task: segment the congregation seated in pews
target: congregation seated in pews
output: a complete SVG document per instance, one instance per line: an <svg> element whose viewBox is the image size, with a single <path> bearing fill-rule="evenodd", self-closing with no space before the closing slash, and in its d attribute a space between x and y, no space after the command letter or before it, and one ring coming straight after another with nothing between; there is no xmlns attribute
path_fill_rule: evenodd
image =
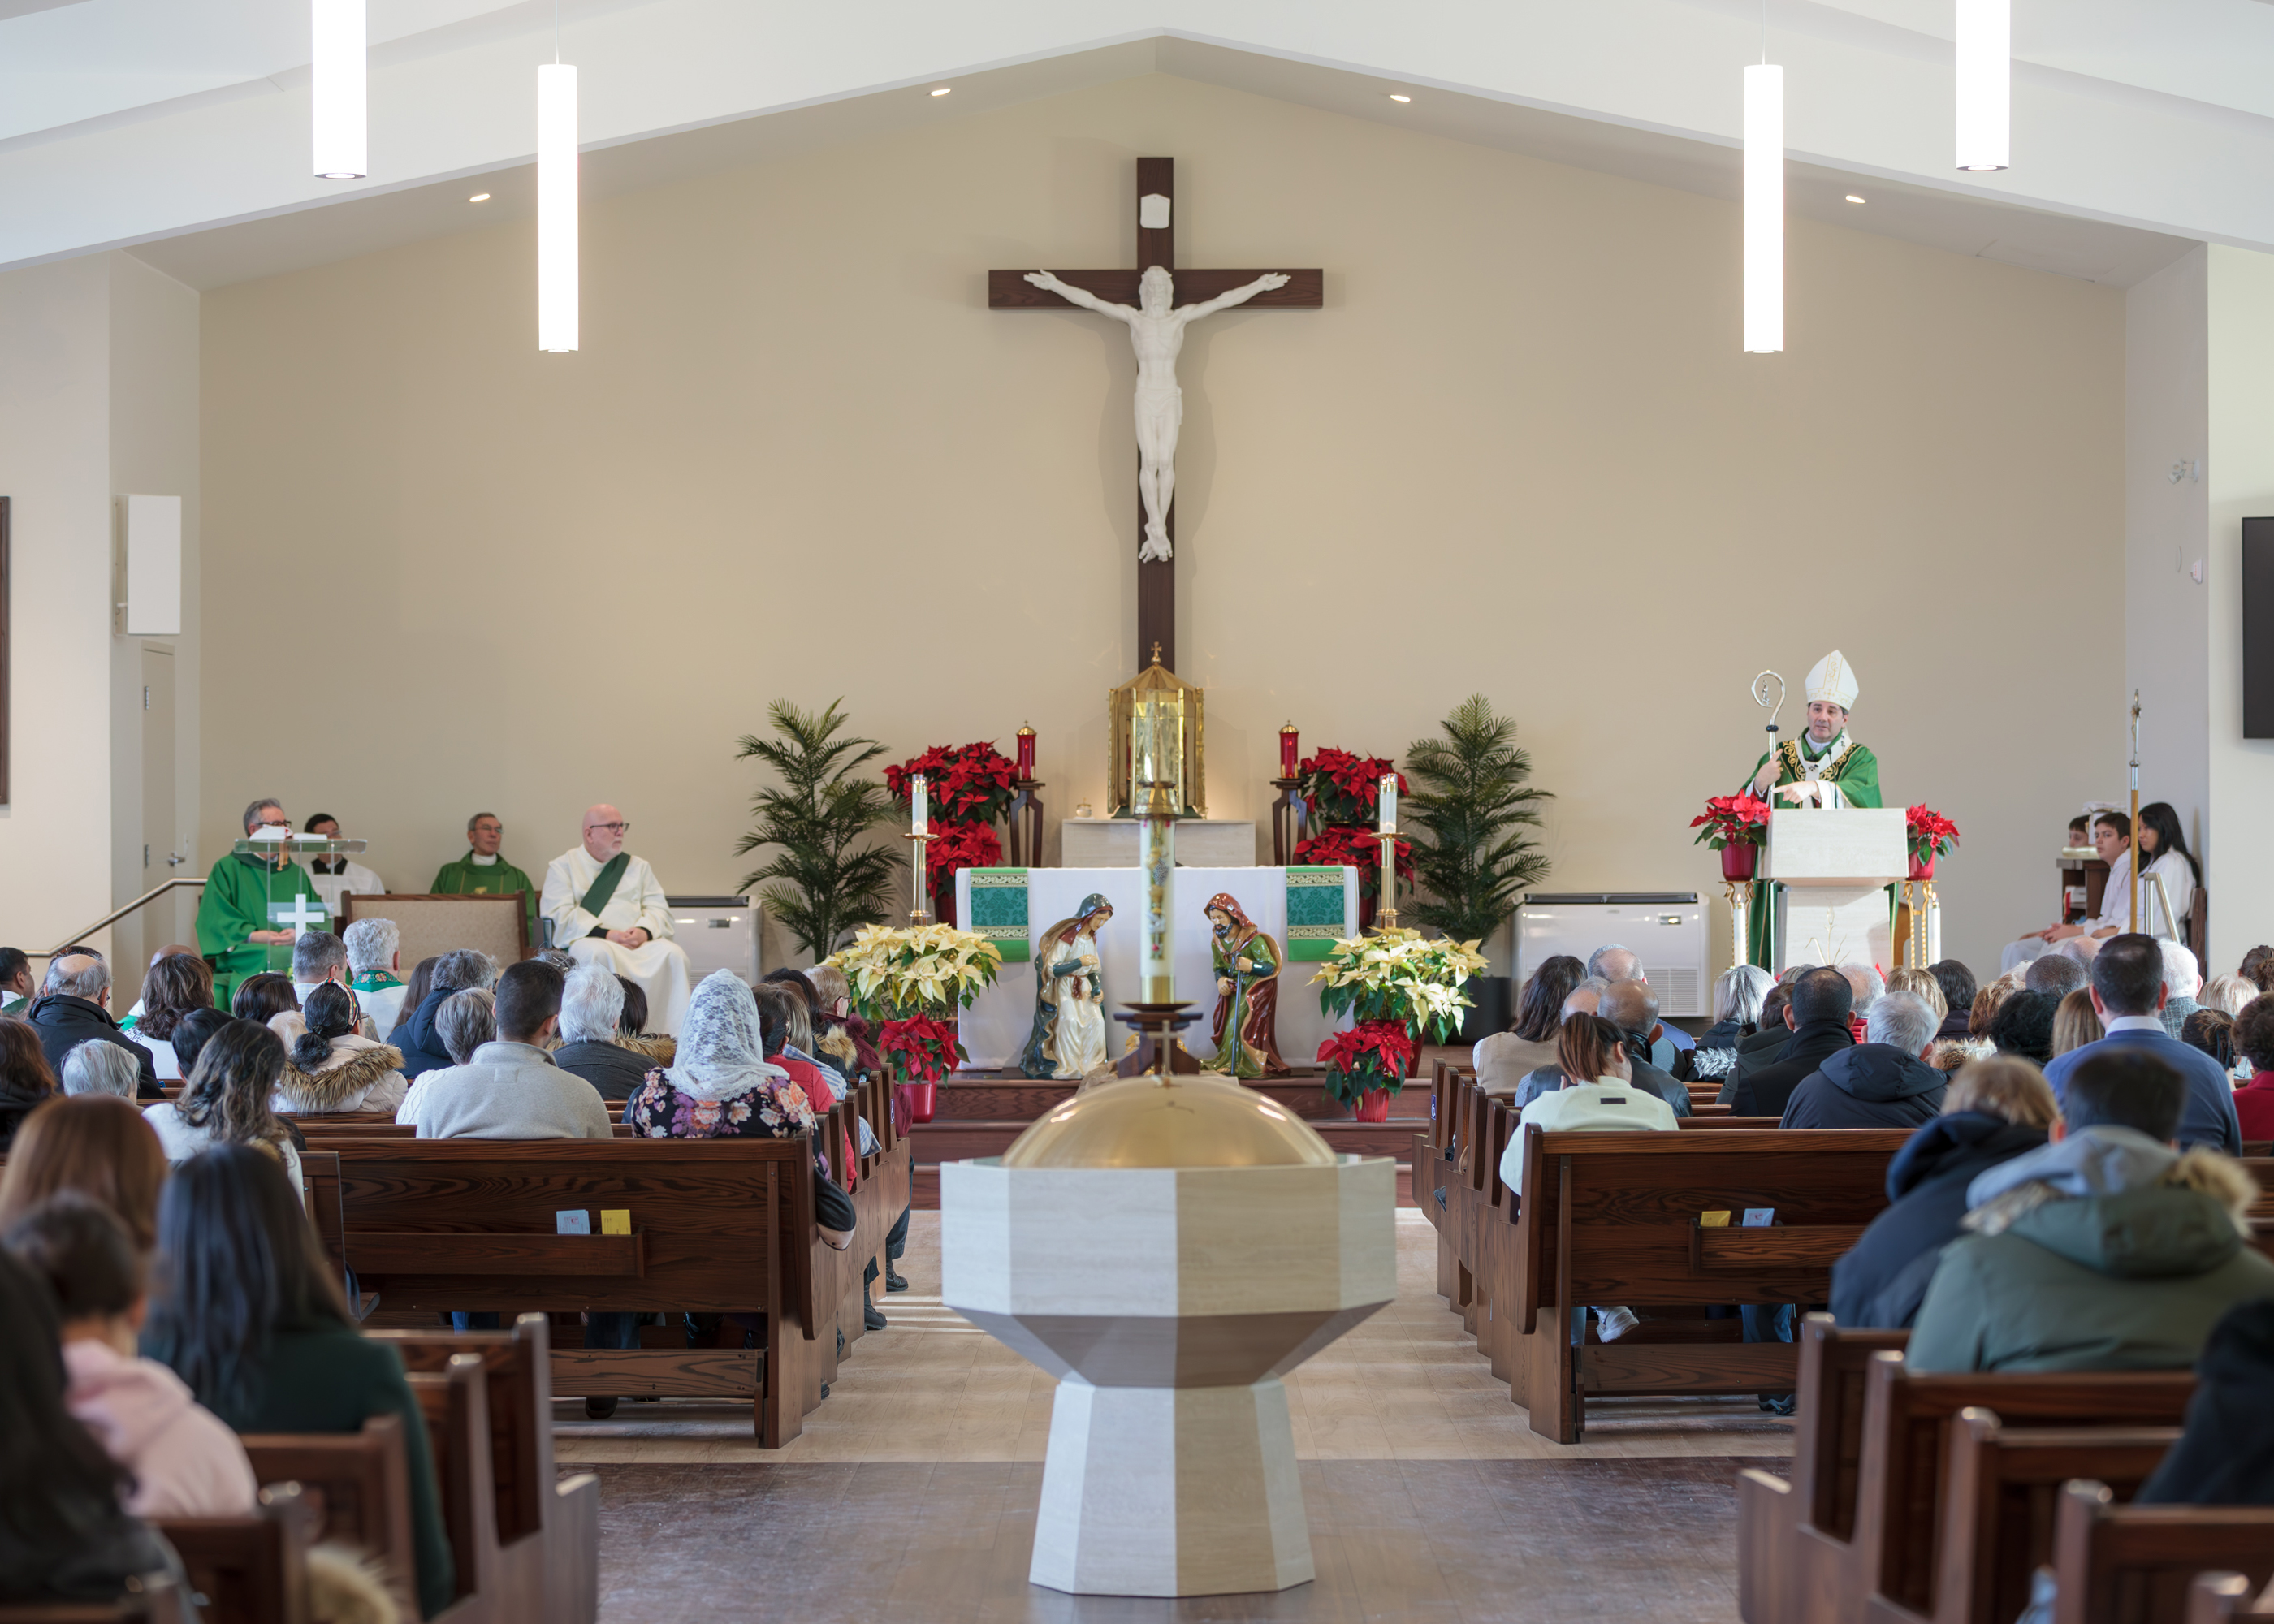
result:
<svg viewBox="0 0 2274 1624"><path fill-rule="evenodd" d="M1518 997L1520 1032L1479 1045L1472 1069L1438 1064L1429 1130L1412 1147L1416 1199L1439 1230L1439 1287L1540 1434L1577 1442L1592 1409L1634 1395L1794 1395L1796 1448L1788 1477L1751 1470L1741 1480L1741 1611L1748 1624L2097 1624L2274 1613L2274 1179L2257 1100L2274 1100L2274 998L2255 987L2274 951L2251 964L2242 1015L2229 1015L2184 948L2120 931L2097 941L2090 962L2049 954L1983 987L1955 964L1903 974L1859 1011L1854 976L1826 968L1725 974L1692 1064L1694 1097L1715 1092L1730 1116L1654 1120L1623 1046L1573 959L1538 971ZM1555 1068L1555 1091L1533 1096L1512 1063ZM1770 1306L1803 1315L1794 1344Z"/></svg>
<svg viewBox="0 0 2274 1624"><path fill-rule="evenodd" d="M211 967L193 955L159 958L131 1026L110 1021L108 966L93 952L64 954L44 1020L0 1019L0 1621L18 1605L194 1600L207 1620L433 1620L588 1624L598 1616L598 1481L555 1478L551 1440L555 1389L602 1416L627 1397L742 1401L764 1447L791 1442L862 1335L885 1327L865 1290L907 1233L909 1148L895 1128L883 1066L849 1010L799 972L779 972L757 991L722 971L684 1000L679 1035L649 1034L646 994L597 955L543 952L508 966L471 949L433 954L401 982L391 921L358 920L348 942L295 943L293 975L249 966L217 1010ZM392 982L392 1017L375 1037L360 988ZM147 1086L152 1053L164 1056L162 1090Z"/></svg>

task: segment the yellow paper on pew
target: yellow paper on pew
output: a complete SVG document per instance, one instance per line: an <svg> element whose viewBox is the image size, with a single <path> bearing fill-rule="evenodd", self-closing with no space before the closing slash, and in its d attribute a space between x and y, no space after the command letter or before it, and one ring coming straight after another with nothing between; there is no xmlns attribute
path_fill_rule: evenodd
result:
<svg viewBox="0 0 2274 1624"><path fill-rule="evenodd" d="M1700 1228L1719 1228L1728 1227L1731 1213L1727 1210L1702 1212L1699 1221ZM608 1215L604 1212L603 1218L605 1222Z"/></svg>
<svg viewBox="0 0 2274 1624"><path fill-rule="evenodd" d="M601 1209L599 1214L601 1222L600 1234L628 1236L631 1233L629 1209Z"/></svg>

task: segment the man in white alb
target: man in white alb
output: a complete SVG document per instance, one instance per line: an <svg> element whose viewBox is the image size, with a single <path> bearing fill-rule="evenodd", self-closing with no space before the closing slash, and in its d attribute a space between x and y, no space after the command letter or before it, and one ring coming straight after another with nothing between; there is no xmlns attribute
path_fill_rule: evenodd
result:
<svg viewBox="0 0 2274 1624"><path fill-rule="evenodd" d="M615 808L602 803L584 814L582 843L549 863L539 901L541 914L553 923L553 943L581 963L599 963L639 985L649 1001L648 1033L676 1034L690 996L687 955L673 939L673 921L664 891L647 861L622 851L629 825Z"/></svg>

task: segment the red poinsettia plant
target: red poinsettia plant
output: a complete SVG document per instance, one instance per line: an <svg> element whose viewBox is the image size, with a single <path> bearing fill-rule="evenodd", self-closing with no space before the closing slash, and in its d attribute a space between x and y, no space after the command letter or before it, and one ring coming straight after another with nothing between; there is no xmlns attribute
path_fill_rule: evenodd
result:
<svg viewBox="0 0 2274 1624"><path fill-rule="evenodd" d="M987 741L954 747L932 747L911 760L885 769L886 789L903 808L911 801L910 779L918 772L927 777L930 809L933 823L995 823L1006 816L1013 795L1014 763Z"/></svg>
<svg viewBox="0 0 2274 1624"><path fill-rule="evenodd" d="M912 801L912 778L920 772L926 777L930 833L935 837L926 847L926 878L934 914L944 923L956 923L954 875L962 868L998 865L1003 851L993 824L1007 814L1013 793L1014 763L985 741L957 747L932 747L914 758L885 770L887 790L905 809Z"/></svg>
<svg viewBox="0 0 2274 1624"><path fill-rule="evenodd" d="M936 1083L946 1077L967 1055L960 1042L957 1023L920 1014L885 1023L878 1036L878 1047L900 1083Z"/></svg>
<svg viewBox="0 0 2274 1624"><path fill-rule="evenodd" d="M927 883L934 914L945 924L957 923L954 876L959 870L971 867L989 868L1001 864L1002 845L995 829L988 823L933 824L934 838L927 845Z"/></svg>
<svg viewBox="0 0 2274 1624"><path fill-rule="evenodd" d="M1377 819L1380 779L1395 769L1389 758L1365 757L1329 747L1301 761L1296 769L1302 795L1314 810L1314 821L1327 824L1359 824L1373 828ZM1401 773L1397 782L1401 797L1408 792L1406 781Z"/></svg>
<svg viewBox="0 0 2274 1624"><path fill-rule="evenodd" d="M1323 1086L1330 1096L1346 1102L1379 1089L1393 1095L1400 1093L1419 1049L1402 1020L1379 1019L1360 1022L1349 1030L1333 1034L1320 1045L1316 1057L1326 1068Z"/></svg>
<svg viewBox="0 0 2274 1624"><path fill-rule="evenodd" d="M1369 829L1340 825L1328 827L1298 843L1294 854L1295 863L1322 866L1339 865L1354 867L1362 870L1362 878L1369 879L1378 873L1382 838ZM1397 864L1400 880L1410 880L1414 873L1411 844L1401 837L1396 840Z"/></svg>
<svg viewBox="0 0 2274 1624"><path fill-rule="evenodd" d="M1961 834L1955 824L1942 815L1923 805L1906 808L1906 830L1909 852L1913 860L1924 862L1950 853L1957 845Z"/></svg>
<svg viewBox="0 0 2274 1624"><path fill-rule="evenodd" d="M1690 826L1701 831L1692 843L1706 843L1716 851L1729 846L1758 846L1765 842L1771 808L1769 804L1747 792L1734 796L1709 798L1705 814L1692 819Z"/></svg>

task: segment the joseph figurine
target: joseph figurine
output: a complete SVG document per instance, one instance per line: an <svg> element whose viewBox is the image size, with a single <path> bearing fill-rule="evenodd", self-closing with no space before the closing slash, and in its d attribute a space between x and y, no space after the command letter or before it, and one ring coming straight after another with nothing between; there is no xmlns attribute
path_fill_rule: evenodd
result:
<svg viewBox="0 0 2274 1624"><path fill-rule="evenodd" d="M1837 649L1818 662L1806 678L1808 725L1801 739L1784 741L1762 756L1748 787L1751 793L1775 805L1876 808L1882 805L1876 758L1870 749L1849 738L1847 722L1859 689L1852 668ZM1775 887L1771 880L1754 881L1748 919L1750 962L1773 970Z"/></svg>
<svg viewBox="0 0 2274 1624"><path fill-rule="evenodd" d="M1235 898L1219 892L1205 906L1211 930L1211 954L1219 991L1210 1034L1217 1050L1201 1069L1245 1079L1287 1074L1291 1070L1276 1048L1276 1002L1284 955L1277 943L1251 922Z"/></svg>

